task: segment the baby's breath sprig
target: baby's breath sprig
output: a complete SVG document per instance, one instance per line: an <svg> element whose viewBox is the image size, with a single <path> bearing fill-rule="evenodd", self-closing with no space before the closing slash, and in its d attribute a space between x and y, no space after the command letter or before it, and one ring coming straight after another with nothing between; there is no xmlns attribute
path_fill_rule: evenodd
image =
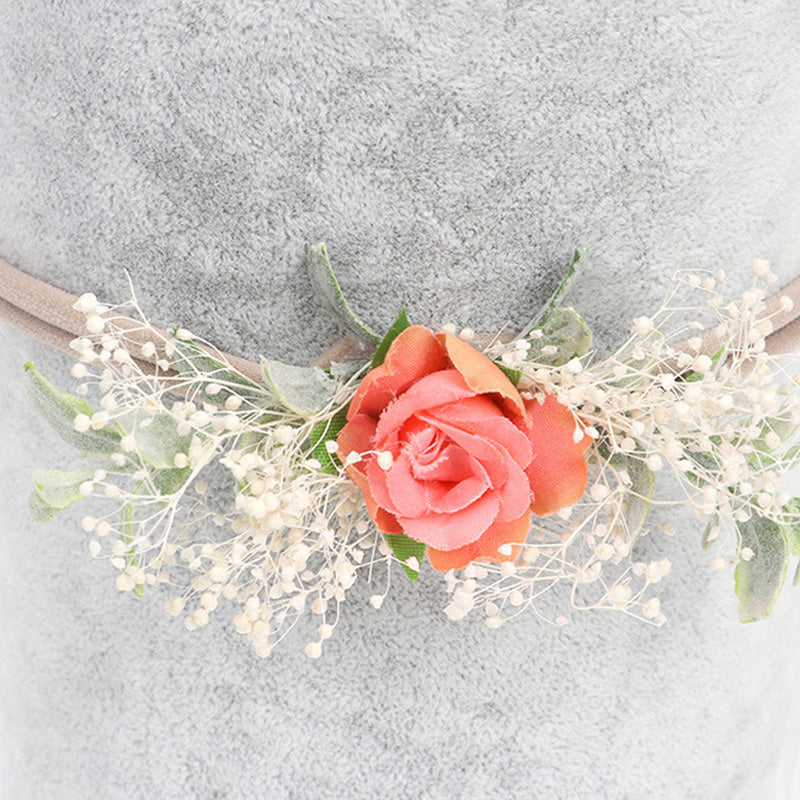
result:
<svg viewBox="0 0 800 800"><path fill-rule="evenodd" d="M92 464L72 471L37 470L29 508L35 518L46 522L80 499L91 497L103 503L82 519L93 557L106 559L117 572L116 588L139 597L157 583L169 594L164 607L191 631L205 625L224 600L234 606L233 625L265 657L307 613L319 619L305 653L316 658L338 622L341 604L360 574L381 587L370 596L370 605L380 608L398 565L412 581L419 576L424 547L402 535L384 535L374 527L359 491L344 469L369 454L383 470L391 467L391 453L352 453L342 462L336 443L347 409L365 372L381 362L393 337L410 324L403 311L382 341L348 308L322 245L312 249L311 276L325 303L365 343L354 362L302 368L264 359L256 375L182 328L163 333L150 325L136 302L109 309L87 293L74 306L85 315L85 334L74 340L76 395L64 394L28 364L25 375L35 406L63 438ZM740 617L749 622L769 615L784 581L790 554L800 555L800 500L789 493L785 476L800 458L798 377L789 377L781 360L765 351L775 315L791 306L788 297L768 309L764 287L774 279L766 262L757 261L752 286L727 306L716 291L724 276L676 274L661 308L651 317L635 317L629 339L611 356L595 359L590 329L573 309L557 306L563 283L543 312L511 342L495 337L484 349L530 402L552 395L575 414L575 442L591 437L589 489L576 505L534 522L526 541L500 547L506 558L520 545L519 559L497 563L478 561L445 576L448 618L459 620L478 607L492 628L530 608L545 620L540 601L545 593L564 587L572 609L615 609L660 626L666 619L654 587L671 572L667 558L638 558L637 538L654 530L648 516L652 505L689 504L707 522L701 544L714 552L713 569L734 563ZM658 476L667 471L677 477L678 498L656 493ZM704 296L703 303L682 301L686 291ZM464 328L460 338L476 343L474 331ZM563 626L569 618L561 613L549 622ZM676 531L667 523L659 529L670 536Z"/></svg>
<svg viewBox="0 0 800 800"><path fill-rule="evenodd" d="M780 358L767 354L765 338L772 332L774 316L791 309L791 299L782 297L775 312L767 313L764 285L775 280L765 261L753 265L754 281L738 300L725 305L715 290L725 277L721 271L712 276L676 275L661 309L652 317L636 317L628 341L612 356L593 362L582 321L572 309L558 309L551 322L508 344L494 343L488 352L518 374L522 396L552 394L575 411L577 437L583 429L594 438L589 492L555 524L546 519L536 526L518 564L470 565L459 580L451 576L449 586L454 596L447 615L458 619L476 605L483 606L490 627L534 604L544 591L566 583L573 608L615 608L659 624L666 620L652 589L672 568L667 559L640 561L631 559L631 549L644 529L651 505L691 504L697 517L709 519L702 544L718 553L711 564L716 570L734 562L740 618L746 622L769 616L782 586L790 553L800 556L800 505L788 490L786 476L798 461L799 376L789 377ZM654 499L657 474L668 468L677 478L681 497ZM683 305L677 298L687 288L706 295L703 305ZM729 560L722 555L732 544L735 555ZM674 534L671 524L661 529Z"/></svg>

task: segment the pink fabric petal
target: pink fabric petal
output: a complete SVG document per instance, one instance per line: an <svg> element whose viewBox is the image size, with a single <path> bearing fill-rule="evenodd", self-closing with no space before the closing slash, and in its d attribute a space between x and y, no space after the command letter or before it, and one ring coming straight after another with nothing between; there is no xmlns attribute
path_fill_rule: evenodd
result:
<svg viewBox="0 0 800 800"><path fill-rule="evenodd" d="M460 569L475 560L482 559L498 562L517 560L522 545L528 538L531 513L527 511L517 519L510 522L497 521L476 541L460 548L447 551L429 547L427 553L430 563L438 571L443 572L453 569ZM511 551L506 554L500 553L499 548L505 545L511 545Z"/></svg>
<svg viewBox="0 0 800 800"><path fill-rule="evenodd" d="M373 450L373 443L377 422L369 416L359 414L352 417L343 427L336 439L338 446L338 455L343 463L351 452L361 453ZM365 463L361 461L347 468L348 474L355 472L364 474Z"/></svg>
<svg viewBox="0 0 800 800"><path fill-rule="evenodd" d="M456 482L470 477L474 472L474 460L460 447L454 443L448 442L438 452L435 459L426 463L418 457L413 457L413 465L412 470L415 478L422 480Z"/></svg>
<svg viewBox="0 0 800 800"><path fill-rule="evenodd" d="M517 518L529 509L532 499L532 495L529 478L525 471L515 462L508 462L508 477L505 483L497 490L500 501L500 506L497 518L502 521L510 521Z"/></svg>
<svg viewBox="0 0 800 800"><path fill-rule="evenodd" d="M411 538L442 550L452 550L476 540L491 526L497 515L500 502L494 493L488 492L473 504L459 512L453 514L431 513L415 518L398 516L398 521L407 535Z"/></svg>
<svg viewBox="0 0 800 800"><path fill-rule="evenodd" d="M469 454L478 460L487 471L491 482L493 486L502 486L508 478L508 463L513 461L507 452L500 446L476 434L469 433L440 419L435 418L427 413L422 413L417 416L436 426Z"/></svg>
<svg viewBox="0 0 800 800"><path fill-rule="evenodd" d="M492 401L485 397L474 397L462 400L427 411L427 417L432 420L439 420L449 425L456 426L469 432L478 432L480 436L500 444L523 469L530 463L533 453L530 440L526 433L508 419Z"/></svg>
<svg viewBox="0 0 800 800"><path fill-rule="evenodd" d="M381 448L388 438L399 430L408 419L418 412L463 398L472 397L474 394L465 383L463 378L456 370L445 370L430 374L421 379L390 404L380 416L375 436L376 445Z"/></svg>
<svg viewBox="0 0 800 800"><path fill-rule="evenodd" d="M404 517L424 515L428 509L426 492L424 483L415 479L411 471L411 462L407 452L402 452L385 475L387 489L398 515Z"/></svg>
<svg viewBox="0 0 800 800"><path fill-rule="evenodd" d="M426 375L435 372L447 369L449 364L444 348L431 331L421 326L411 326L400 333L391 344L382 365L370 371L360 383L348 410L348 420L357 414L365 414L377 418L389 403Z"/></svg>
<svg viewBox="0 0 800 800"><path fill-rule="evenodd" d="M455 484L439 483L425 483L426 493L426 503L429 510L437 513L456 514L477 501L491 486L484 470L482 474L476 474ZM476 466L480 466L476 461Z"/></svg>
<svg viewBox="0 0 800 800"><path fill-rule="evenodd" d="M497 396L505 409L509 412L527 419L527 413L523 402L516 388L501 370L488 358L463 340L448 334L437 334L437 339L444 347L452 365L463 375L468 386L477 394L491 393Z"/></svg>
<svg viewBox="0 0 800 800"><path fill-rule="evenodd" d="M588 478L588 467L584 453L593 442L586 434L576 443L574 439L574 433L578 424L572 411L561 403L552 395L547 395L544 404L534 400L528 402L531 424L528 432L534 451L534 458L526 469L533 494L532 511L541 517L578 502L586 487Z"/></svg>

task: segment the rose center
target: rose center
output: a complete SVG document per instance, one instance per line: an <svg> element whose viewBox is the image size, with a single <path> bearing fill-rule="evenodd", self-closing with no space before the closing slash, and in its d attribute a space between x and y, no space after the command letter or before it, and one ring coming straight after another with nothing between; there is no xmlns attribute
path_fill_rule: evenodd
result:
<svg viewBox="0 0 800 800"><path fill-rule="evenodd" d="M410 461L412 475L415 479L426 481L457 482L471 477L474 473L473 461L465 451L437 428L429 426L411 436L405 447L405 451Z"/></svg>

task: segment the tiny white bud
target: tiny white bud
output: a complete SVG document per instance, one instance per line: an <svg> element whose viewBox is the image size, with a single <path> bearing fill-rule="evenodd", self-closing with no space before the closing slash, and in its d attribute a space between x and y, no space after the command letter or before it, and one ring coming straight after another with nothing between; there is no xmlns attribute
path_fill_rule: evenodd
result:
<svg viewBox="0 0 800 800"><path fill-rule="evenodd" d="M388 470L392 467L393 463L393 456L391 452L387 451L383 451L378 453L377 458L377 462L379 467L384 471Z"/></svg>
<svg viewBox="0 0 800 800"><path fill-rule="evenodd" d="M86 318L86 328L89 333L94 334L99 334L105 329L105 320L100 316L96 314L92 314Z"/></svg>
<svg viewBox="0 0 800 800"><path fill-rule="evenodd" d="M650 318L645 316L641 316L634 319L633 330L636 335L645 336L653 332L655 326L653 320Z"/></svg>
<svg viewBox="0 0 800 800"><path fill-rule="evenodd" d="M769 261L762 259L756 259L752 265L752 270L755 277L764 278L769 274L770 268Z"/></svg>

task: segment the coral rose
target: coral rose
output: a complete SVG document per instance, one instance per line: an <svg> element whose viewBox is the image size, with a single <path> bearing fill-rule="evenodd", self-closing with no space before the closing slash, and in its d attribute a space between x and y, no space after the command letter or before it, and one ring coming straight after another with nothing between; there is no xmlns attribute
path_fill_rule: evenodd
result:
<svg viewBox="0 0 800 800"><path fill-rule="evenodd" d="M346 466L347 473L363 492L369 513L380 531L403 534L427 545L431 565L439 571L461 568L478 557L498 561L515 559L529 532L531 513L545 515L577 502L588 483L585 451L592 441L585 434L576 436L579 424L571 411L548 394L543 401L523 399L512 383L492 361L456 336L434 333L421 326L410 326L394 339L382 364L369 372L360 384L347 412L347 422L337 438L341 458L357 452L364 458Z"/></svg>

